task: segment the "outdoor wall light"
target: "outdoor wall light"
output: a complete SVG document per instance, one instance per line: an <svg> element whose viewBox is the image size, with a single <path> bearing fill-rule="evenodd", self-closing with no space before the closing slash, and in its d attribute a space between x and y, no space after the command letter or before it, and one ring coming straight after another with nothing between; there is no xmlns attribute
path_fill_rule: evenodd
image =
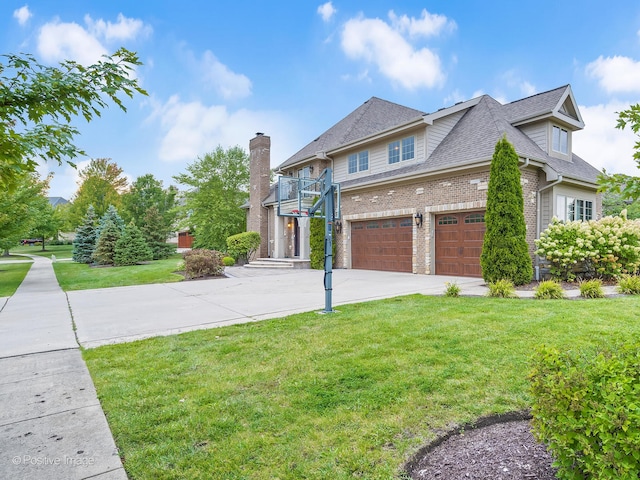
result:
<svg viewBox="0 0 640 480"><path fill-rule="evenodd" d="M414 216L415 223L416 227L420 228L422 226L423 222L423 217L421 213L416 213Z"/></svg>
<svg viewBox="0 0 640 480"><path fill-rule="evenodd" d="M334 226L335 224L335 229L337 233L341 233L342 231L342 222L338 220L339 221L335 221Z"/></svg>

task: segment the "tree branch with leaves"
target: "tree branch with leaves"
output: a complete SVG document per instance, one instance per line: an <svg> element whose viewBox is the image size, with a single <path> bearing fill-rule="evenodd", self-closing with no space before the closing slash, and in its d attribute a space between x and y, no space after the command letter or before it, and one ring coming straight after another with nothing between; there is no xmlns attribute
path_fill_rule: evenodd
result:
<svg viewBox="0 0 640 480"><path fill-rule="evenodd" d="M9 54L0 56L5 61L0 64L0 187L10 189L17 187L21 174L34 171L40 159L51 160L61 164L66 161L72 166L74 158L87 154L73 142L79 131L71 122L80 115L88 122L101 115L101 111L112 102L125 112L124 97L132 98L136 93L148 95L140 86L133 73L136 66L142 65L136 53L120 48L112 56L107 56L93 65L85 66L69 59L56 66L41 65L31 54Z"/></svg>

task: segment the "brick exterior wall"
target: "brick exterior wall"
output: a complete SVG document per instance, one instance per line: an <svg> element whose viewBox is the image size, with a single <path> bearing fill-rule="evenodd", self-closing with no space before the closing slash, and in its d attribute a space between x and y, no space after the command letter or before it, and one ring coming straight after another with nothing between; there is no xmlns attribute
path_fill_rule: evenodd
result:
<svg viewBox="0 0 640 480"><path fill-rule="evenodd" d="M260 247L256 253L258 257L268 257L269 224L268 220L269 218L267 208L262 206L262 201L269 195L270 181L270 148L271 142L270 137L262 134L259 134L250 141L250 190L249 207L247 217L247 231L255 231L259 233L261 237L261 243Z"/></svg>
<svg viewBox="0 0 640 480"><path fill-rule="evenodd" d="M342 191L342 233L336 235L337 247L337 266L341 268L350 268L349 238L351 222L377 218L412 217L417 213L423 214L423 227L413 226L413 272L419 274L433 274L433 255L435 227L434 222L435 215L439 213L484 210L486 206L489 172L489 167L474 172L436 179L427 179L365 189ZM535 170L527 169L522 172L521 182L523 187L525 221L527 228L527 240L532 258L535 250L534 240L536 236L536 193L538 186L538 175Z"/></svg>

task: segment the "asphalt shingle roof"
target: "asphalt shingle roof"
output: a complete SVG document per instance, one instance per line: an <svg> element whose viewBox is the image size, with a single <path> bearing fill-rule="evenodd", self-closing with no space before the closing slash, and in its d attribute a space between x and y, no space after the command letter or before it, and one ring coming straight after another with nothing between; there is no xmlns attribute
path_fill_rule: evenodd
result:
<svg viewBox="0 0 640 480"><path fill-rule="evenodd" d="M475 106L470 107L436 149L424 161L380 173L342 182L343 188L406 176L426 174L460 166L489 161L492 157L498 140L506 135L520 157L545 163L560 175L577 180L595 184L599 171L574 153L570 161L551 157L530 138L511 123L526 118L531 118L551 113L556 109L562 97L570 87L567 85L504 105L485 94ZM281 165L280 169L315 155L320 150L328 151L393 127L407 123L425 114L421 112L373 97Z"/></svg>
<svg viewBox="0 0 640 480"><path fill-rule="evenodd" d="M280 165L277 169L281 170L302 160L313 157L317 152L331 150L358 140L416 119L424 115L423 112L375 97L372 97L367 101L317 138Z"/></svg>

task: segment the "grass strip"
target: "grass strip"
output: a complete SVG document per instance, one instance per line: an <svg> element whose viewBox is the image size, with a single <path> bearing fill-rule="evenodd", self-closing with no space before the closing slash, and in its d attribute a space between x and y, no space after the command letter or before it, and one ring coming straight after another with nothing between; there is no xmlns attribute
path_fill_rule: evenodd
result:
<svg viewBox="0 0 640 480"><path fill-rule="evenodd" d="M12 264L0 264L0 297L5 297L13 295L25 277L31 266L31 263L16 263Z"/></svg>

